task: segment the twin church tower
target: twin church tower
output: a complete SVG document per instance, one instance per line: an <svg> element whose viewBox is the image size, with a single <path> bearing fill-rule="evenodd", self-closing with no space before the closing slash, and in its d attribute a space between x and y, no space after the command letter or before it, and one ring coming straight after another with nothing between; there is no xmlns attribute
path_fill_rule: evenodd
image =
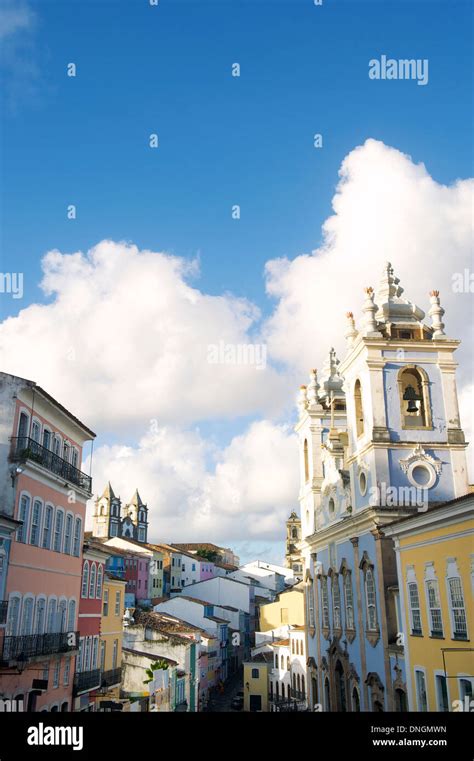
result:
<svg viewBox="0 0 474 761"><path fill-rule="evenodd" d="M130 501L122 507L121 498L116 496L109 482L100 498L95 501L93 519L93 535L99 538L108 538L119 537L134 540L143 543L147 543L148 519L148 510L147 505L143 503L137 489L133 495Z"/></svg>

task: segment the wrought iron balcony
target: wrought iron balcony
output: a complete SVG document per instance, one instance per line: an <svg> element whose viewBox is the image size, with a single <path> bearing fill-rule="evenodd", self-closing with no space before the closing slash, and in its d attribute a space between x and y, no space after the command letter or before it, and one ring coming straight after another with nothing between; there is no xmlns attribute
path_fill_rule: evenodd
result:
<svg viewBox="0 0 474 761"><path fill-rule="evenodd" d="M114 669L102 672L101 679L101 687L104 688L110 687L121 683L121 679L122 671L121 667L119 667Z"/></svg>
<svg viewBox="0 0 474 761"><path fill-rule="evenodd" d="M0 659L2 663L17 662L24 662L32 659L38 656L44 656L62 653L70 653L78 649L79 636L79 632L62 632L60 633L54 633L27 635L11 636L5 636L0 646L1 650Z"/></svg>
<svg viewBox="0 0 474 761"><path fill-rule="evenodd" d="M94 689L99 689L101 685L101 673L100 669L95 669L90 671L78 672L77 671L74 677L73 694L75 697L81 693L90 691Z"/></svg>
<svg viewBox="0 0 474 761"><path fill-rule="evenodd" d="M81 471L52 451L46 448L30 437L22 436L24 437L12 437L11 444L10 459L14 462L23 462L30 461L36 463L67 482L76 485L88 493L92 494L92 481L91 477Z"/></svg>
<svg viewBox="0 0 474 761"><path fill-rule="evenodd" d="M8 602L9 601L0 601L0 625L5 624L7 620Z"/></svg>

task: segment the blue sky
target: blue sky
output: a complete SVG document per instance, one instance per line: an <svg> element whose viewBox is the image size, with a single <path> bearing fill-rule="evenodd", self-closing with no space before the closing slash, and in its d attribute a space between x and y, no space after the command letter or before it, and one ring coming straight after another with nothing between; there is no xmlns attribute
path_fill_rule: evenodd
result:
<svg viewBox="0 0 474 761"><path fill-rule="evenodd" d="M262 276L263 265L268 258L312 251L320 241L320 225L328 213L341 158L368 137L376 137L425 163L433 177L444 184L467 174L472 161L472 143L467 125L472 118L471 16L472 4L458 1L327 2L316 8L310 0L286 2L166 2L151 8L145 0L42 2L30 4L37 16L27 47L38 71L29 88L19 80L3 108L2 265L4 272L23 264L27 300L39 299L40 257L51 247L66 251L83 250L103 238L133 240L137 245L201 259L200 286L213 294L227 290L252 299L266 310ZM368 60L385 53L396 58L428 58L430 79L426 88L411 82L374 82L367 77ZM67 204L77 204L77 220L66 220ZM160 148L148 148L148 134L159 134ZM313 148L313 133L323 134L323 150ZM66 77L66 64L76 62L77 78ZM231 220L230 207L240 203L241 220ZM241 63L241 78L230 77L232 62ZM15 313L17 303L3 299L2 309Z"/></svg>
<svg viewBox="0 0 474 761"><path fill-rule="evenodd" d="M7 36L0 68L3 95L1 115L1 270L24 273L24 299L0 298L0 318L14 316L30 304L50 301L39 288L42 256L52 248L65 252L85 251L104 239L131 241L139 247L200 260L200 274L190 281L206 294L231 294L251 300L268 317L276 305L265 293L263 270L268 260L309 253L321 244L321 225L329 215L342 159L370 137L411 156L415 163L423 162L435 182L448 185L472 174L472 2L457 0L325 0L320 8L310 0L188 2L160 0L158 7L150 7L148 0L53 1L15 3L26 12L28 21L11 35ZM421 87L414 81L373 81L368 78L368 61L382 56L429 59L429 84ZM258 416L248 410L214 419L199 418L201 433L223 447ZM102 428L101 443L115 443L121 435ZM149 149L149 133L159 134L159 149ZM77 206L77 220L66 219L68 204ZM241 206L241 220L231 219L231 206ZM323 148L314 149L313 134L323 135ZM70 62L77 65L77 77L65 76ZM232 63L240 63L241 77L231 77ZM8 0L0 0L0 9L12 8Z"/></svg>

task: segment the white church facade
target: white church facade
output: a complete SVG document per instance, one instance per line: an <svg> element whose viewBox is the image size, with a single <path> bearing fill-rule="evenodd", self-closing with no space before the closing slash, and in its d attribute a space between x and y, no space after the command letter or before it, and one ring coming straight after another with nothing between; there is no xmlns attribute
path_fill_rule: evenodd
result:
<svg viewBox="0 0 474 761"><path fill-rule="evenodd" d="M319 379L316 370L311 371L308 385L300 387L298 431L301 485L299 495L302 539L298 547L304 557L306 590L307 680L310 705L320 704L325 711L386 711L407 709L407 678L404 655L396 560L392 540L384 534L384 527L406 516L419 515L433 506L467 494L468 488L466 445L458 408L455 352L460 342L445 335L438 291L430 292L430 326L424 322L425 313L402 295L402 289L390 263L386 263L376 297L372 288L366 288L362 322L357 329L352 312L347 315L346 354L340 363L332 349Z"/></svg>
<svg viewBox="0 0 474 761"><path fill-rule="evenodd" d="M148 506L142 501L137 489L133 495L130 501L122 506L121 498L116 496L109 481L101 497L95 500L93 518L93 533L95 537L107 539L117 537L134 540L143 543L147 543L148 523Z"/></svg>

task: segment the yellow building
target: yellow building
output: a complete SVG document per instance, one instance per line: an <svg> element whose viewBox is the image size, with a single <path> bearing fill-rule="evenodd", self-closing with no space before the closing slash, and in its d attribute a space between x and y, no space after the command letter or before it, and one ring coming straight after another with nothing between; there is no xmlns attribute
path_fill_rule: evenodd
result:
<svg viewBox="0 0 474 761"><path fill-rule="evenodd" d="M124 601L126 582L111 574L106 572L103 587L103 599L101 621L100 648L100 666L102 674L102 686L107 692L107 697L118 696L121 682L122 647L123 629Z"/></svg>
<svg viewBox="0 0 474 761"><path fill-rule="evenodd" d="M294 586L290 590L280 593L275 602L270 603L260 606L259 613L259 631L263 632L275 629L290 624L296 626L303 626L305 622L304 619L304 585L302 582Z"/></svg>
<svg viewBox="0 0 474 761"><path fill-rule="evenodd" d="M269 671L272 667L273 657L271 653L261 653L252 660L243 664L244 672L244 711L257 712L267 712L269 709L268 701L269 683Z"/></svg>
<svg viewBox="0 0 474 761"><path fill-rule="evenodd" d="M384 528L384 534L393 538L396 552L400 597L399 615L403 632L409 709L413 711L451 711L468 710L474 689L474 610L472 592L474 565L474 494L470 494L436 506Z"/></svg>

